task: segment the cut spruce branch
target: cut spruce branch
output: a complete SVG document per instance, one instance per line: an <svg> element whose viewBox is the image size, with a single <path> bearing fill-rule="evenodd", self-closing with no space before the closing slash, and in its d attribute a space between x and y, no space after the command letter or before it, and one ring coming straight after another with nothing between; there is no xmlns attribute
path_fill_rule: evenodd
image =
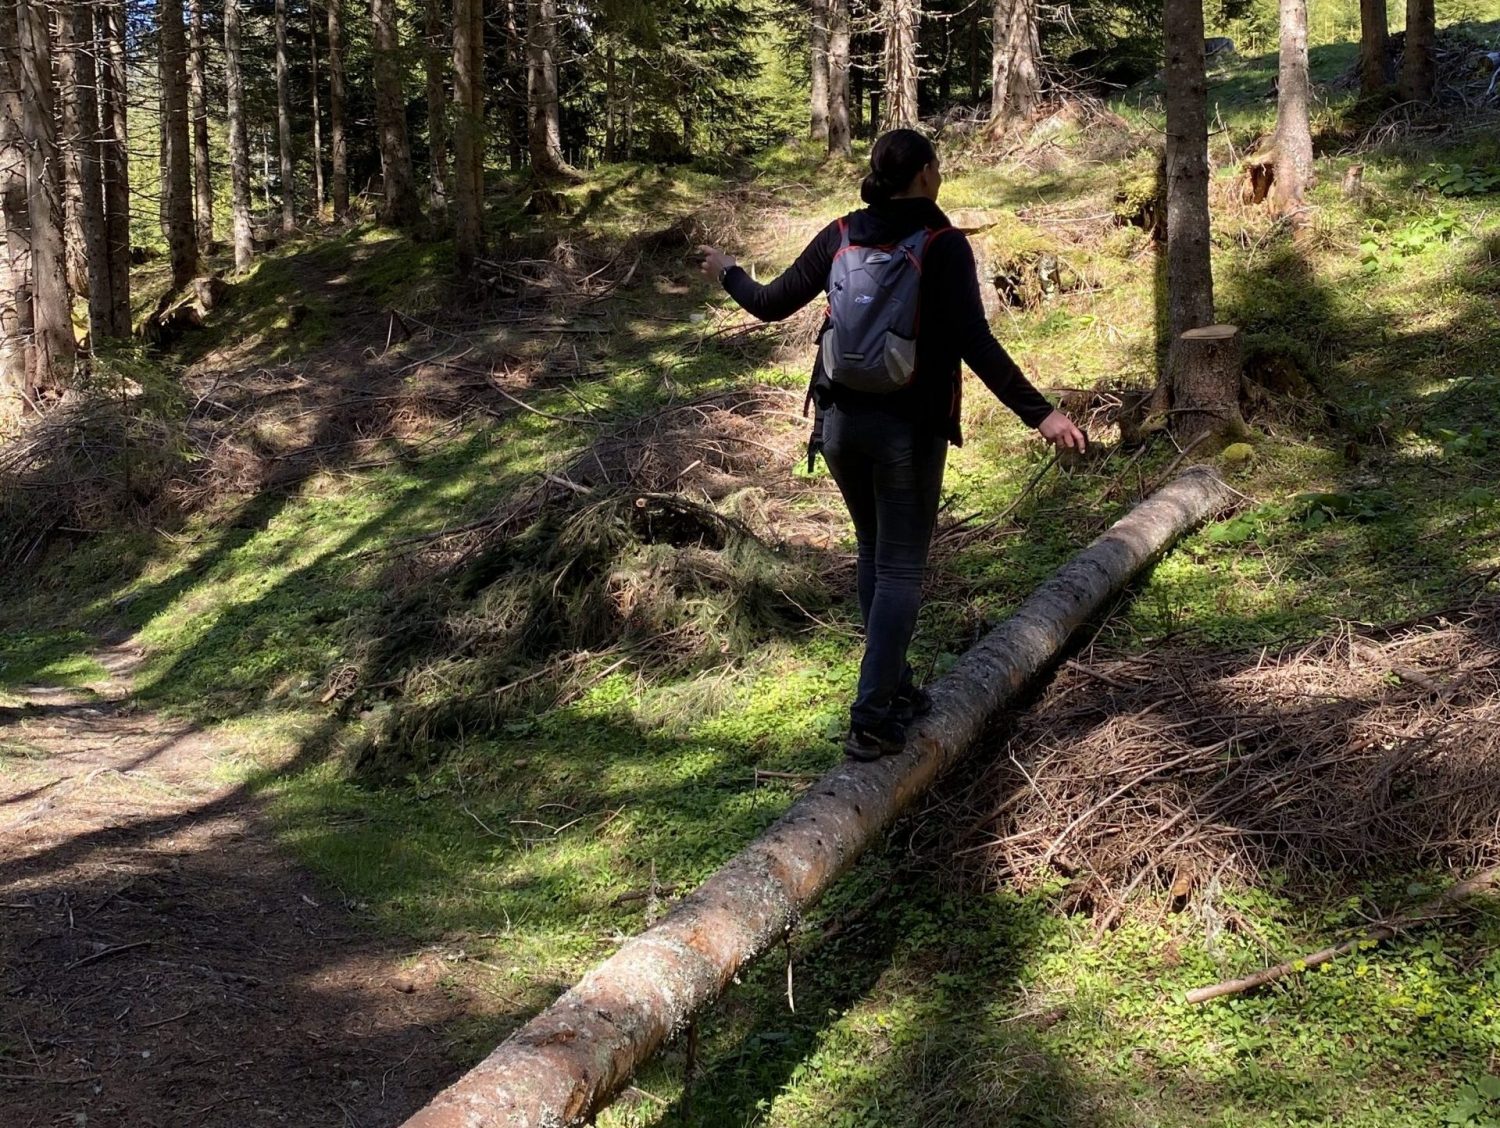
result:
<svg viewBox="0 0 1500 1128"><path fill-rule="evenodd" d="M634 1071L726 989L749 964L787 936L798 919L937 777L965 754L1000 710L1013 703L1036 677L1060 659L1070 638L1180 536L1224 507L1232 493L1214 472L1196 467L1152 495L1042 584L1008 621L989 634L932 688L934 710L914 728L907 752L868 764L842 763L809 788L785 815L647 931L632 939L407 1122L407 1128L542 1128L583 1123L628 1084Z"/></svg>
<svg viewBox="0 0 1500 1128"><path fill-rule="evenodd" d="M1371 928L1357 937L1296 959L1278 964L1248 976L1194 989L1186 994L1186 1002L1197 1004L1254 990L1293 975L1301 973L1365 947L1380 944L1428 923L1453 910L1460 901L1492 889L1500 880L1500 866L1495 866L1454 884L1406 916L1392 919Z"/></svg>

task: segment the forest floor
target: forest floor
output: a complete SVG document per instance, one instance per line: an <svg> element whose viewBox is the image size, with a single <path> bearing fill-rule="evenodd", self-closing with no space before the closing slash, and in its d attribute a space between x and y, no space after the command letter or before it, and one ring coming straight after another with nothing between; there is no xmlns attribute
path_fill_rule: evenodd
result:
<svg viewBox="0 0 1500 1128"><path fill-rule="evenodd" d="M309 234L266 255L211 320L165 358L119 357L141 413L169 422L175 454L132 440L138 526L99 526L92 496L53 491L61 533L26 561L26 586L0 609L0 773L28 850L5 878L8 1007L0 1018L0 1101L60 1116L92 1097L91 1125L209 1104L138 1072L141 1051L183 1066L232 1050L218 1016L318 1033L328 1045L264 1038L288 1123L391 1124L764 828L832 758L858 655L846 524L828 478L799 458L810 320L755 327L695 275L691 247L719 241L766 278L851 199L858 171L787 147L725 171L612 166L563 191L563 215L530 216L523 185L495 185L493 264L480 291L450 289L451 243L411 241L363 223ZM1492 718L1500 541L1500 139L1484 108L1360 107L1325 87L1311 223L1299 234L1241 199L1241 162L1272 116L1270 56L1229 61L1213 75L1216 304L1246 335L1254 442L1228 472L1248 500L1235 516L1186 540L1106 619L1033 708L1006 720L962 772L841 883L792 940L787 959L773 955L702 1022L695 1060L674 1044L600 1123L800 1126L1488 1124L1500 1119L1500 919L1487 904L1259 995L1193 1008L1186 990L1320 947L1494 859ZM916 664L932 675L1178 463L1170 441L1123 451L1107 419L1120 393L1155 380L1159 291L1151 237L1137 225L1161 109L1149 88L1100 113L1059 113L1003 155L944 139L944 205L973 225L989 271L1015 279L996 332L1036 380L1089 418L1097 453L1064 468L971 384L967 444L952 457ZM141 652L123 701L61 703L60 690L124 685L99 660L120 638ZM260 979L180 978L157 1007L154 959ZM1350 44L1315 49L1321 83L1349 66ZM130 1060L135 1097L90 1079ZM221 934L255 902L250 945ZM1352 165L1364 168L1360 197L1339 191Z"/></svg>

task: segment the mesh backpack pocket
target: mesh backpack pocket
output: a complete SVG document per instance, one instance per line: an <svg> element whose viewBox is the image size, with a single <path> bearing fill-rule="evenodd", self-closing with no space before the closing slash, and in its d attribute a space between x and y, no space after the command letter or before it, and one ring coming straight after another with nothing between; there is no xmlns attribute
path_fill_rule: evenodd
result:
<svg viewBox="0 0 1500 1128"><path fill-rule="evenodd" d="M910 386L916 373L916 349L922 258L936 231L924 227L893 246L868 246L851 243L846 222L840 221L841 243L832 265L827 289L829 325L821 340L823 369L834 383L865 393L887 394Z"/></svg>

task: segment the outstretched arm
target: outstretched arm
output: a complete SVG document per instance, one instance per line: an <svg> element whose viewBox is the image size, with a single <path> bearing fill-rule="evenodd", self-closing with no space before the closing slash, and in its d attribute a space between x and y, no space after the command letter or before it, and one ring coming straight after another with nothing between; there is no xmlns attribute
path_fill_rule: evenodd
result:
<svg viewBox="0 0 1500 1128"><path fill-rule="evenodd" d="M965 237L950 234L935 243L929 255L929 267L945 282L943 300L937 303L959 348L960 356L1003 404L1055 446L1083 450L1087 442L1083 433L1066 415L1054 409L1044 396L1035 388L996 339L984 315L973 251Z"/></svg>
<svg viewBox="0 0 1500 1128"><path fill-rule="evenodd" d="M727 254L709 246L698 247L705 256L702 272L718 281L739 305L762 321L778 321L787 318L816 298L825 288L832 262L841 241L836 221L820 231L789 267L771 282L763 285L755 281Z"/></svg>

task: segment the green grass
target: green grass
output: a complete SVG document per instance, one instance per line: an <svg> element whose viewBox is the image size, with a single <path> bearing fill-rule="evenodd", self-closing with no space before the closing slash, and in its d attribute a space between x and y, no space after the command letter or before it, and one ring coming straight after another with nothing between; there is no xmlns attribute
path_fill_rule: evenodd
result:
<svg viewBox="0 0 1500 1128"><path fill-rule="evenodd" d="M849 606L836 600L758 630L747 650L681 667L639 655L585 659L560 700L542 696L375 772L354 770L355 749L377 758L396 702L373 693L345 707L320 700L331 676L379 655L404 677L430 642L486 613L497 589L398 573L391 544L488 513L534 470L563 466L590 431L519 413L468 427L406 461L222 502L161 537L131 531L60 546L0 617L0 691L34 681L82 685L103 673L87 654L102 629L130 630L150 653L138 680L142 705L216 725L243 751L219 770L262 792L285 844L373 925L406 942L462 949L469 976L496 1000L462 1027L458 1053L472 1059L659 910L645 890L690 888L784 810L796 788L754 779L756 770L815 773L829 764L859 653ZM680 1043L647 1071L603 1125L1390 1125L1493 1122L1500 987L1496 923L1488 908L1254 997L1192 1009L1180 992L1283 955L1312 949L1411 895L1403 873L1366 888L1330 874L1329 896L1316 904L1267 875L1257 887L1225 887L1203 912L1134 918L1108 935L1052 911L1047 894L984 893L955 879L910 825L841 884L795 939L791 1012L783 956L774 954L704 1022L691 1085ZM1237 647L1314 636L1337 620L1390 621L1486 592L1500 567L1500 257L1493 195L1447 197L1422 185L1434 163L1484 169L1500 160L1494 137L1469 138L1364 154L1366 202L1345 201L1336 187L1353 156L1321 156L1312 233L1297 243L1231 206L1235 168L1216 173L1215 275L1220 314L1243 327L1254 373L1293 371L1331 411L1284 403L1255 419L1254 458L1232 478L1250 499L1235 520L1193 536L1157 567L1108 627L1110 644L1130 648L1187 642ZM1009 244L1050 239L1091 287L1000 316L996 332L1046 388L1155 378L1158 285L1141 232L1116 227L1079 246L1026 209L1040 204L1106 214L1141 158L1094 161L1077 133L1048 172L948 156L944 204L1007 213ZM953 514L995 515L1020 499L1011 523L946 560L940 594L924 609L915 662L941 672L982 623L996 621L1166 469L1169 450L1051 470L1021 499L1043 458L1039 445L970 381L967 446L953 454L944 493ZM451 244L411 242L362 226L285 245L264 258L185 360L225 347L258 364L300 361L344 339L350 310L440 307ZM615 420L682 398L748 383L801 384L801 361L781 363L764 340L740 350L703 335L692 315L722 307L683 262L663 260L607 308L608 339L584 342L578 394ZM574 209L546 228L620 241L714 207L725 181L702 172L621 165L566 191ZM772 208L735 248L766 277L846 201L853 172L788 148L759 156L746 171ZM1267 122L1271 60L1231 63L1214 88L1229 140L1241 147ZM430 675L430 701L471 693L479 670L457 654ZM495 228L530 234L516 195L492 202ZM566 391L545 390L527 401L559 415L578 410ZM1320 75L1346 67L1350 48L1338 44L1314 55ZM824 942L818 925L854 912L855 924ZM1131 121L1156 121L1148 95L1122 110ZM517 650L512 676L556 654ZM1324 124L1335 135L1348 107L1333 105Z"/></svg>

